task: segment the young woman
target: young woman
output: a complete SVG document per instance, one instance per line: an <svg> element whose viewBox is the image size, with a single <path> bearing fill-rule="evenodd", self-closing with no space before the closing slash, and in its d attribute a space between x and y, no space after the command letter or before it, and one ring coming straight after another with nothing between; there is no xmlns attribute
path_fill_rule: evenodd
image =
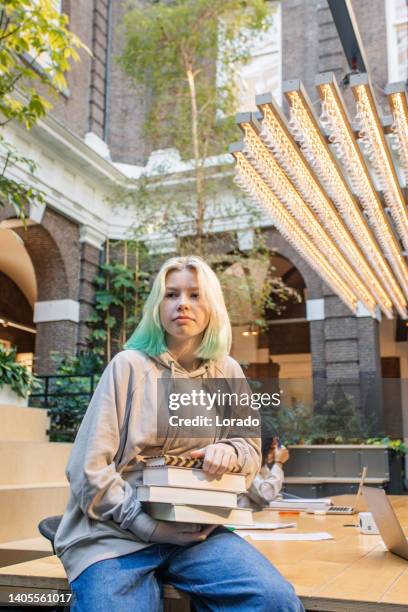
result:
<svg viewBox="0 0 408 612"><path fill-rule="evenodd" d="M239 497L239 507L252 507L256 510L266 506L277 497L281 490L283 485L284 479L283 465L289 458L289 451L285 446L281 446L278 439L269 437L262 441L262 466L259 472L255 477L247 492Z"/></svg>
<svg viewBox="0 0 408 612"><path fill-rule="evenodd" d="M155 520L144 511L136 495L137 486L142 482L141 456L154 456L162 453L200 457L204 460L203 469L212 474L221 474L236 466L252 481L259 468L260 450L259 439L228 438L196 438L181 442L177 436L159 440L157 436L157 386L160 379L209 377L224 378L243 378L242 369L229 355L231 330L220 286L215 274L201 258L191 257L169 259L159 271L145 306L142 320L127 345L127 349L115 356L104 372L80 427L67 467L71 493L67 507L55 539L56 550L66 570L74 597L73 612L119 612L123 611L154 612L161 609L161 583L166 582L189 594L198 612L206 610L296 612L304 609L290 584L286 582L268 560L243 539L221 527L174 523Z"/></svg>

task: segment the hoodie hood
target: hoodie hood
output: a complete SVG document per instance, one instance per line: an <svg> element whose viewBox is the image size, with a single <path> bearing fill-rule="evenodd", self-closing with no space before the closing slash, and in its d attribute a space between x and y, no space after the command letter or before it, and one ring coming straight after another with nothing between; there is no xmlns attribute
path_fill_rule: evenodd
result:
<svg viewBox="0 0 408 612"><path fill-rule="evenodd" d="M193 378L214 376L214 362L210 360L204 360L202 364L196 369L192 371L188 371L179 364L171 354L171 353L167 351L155 356L151 357L156 363L169 370L172 378Z"/></svg>

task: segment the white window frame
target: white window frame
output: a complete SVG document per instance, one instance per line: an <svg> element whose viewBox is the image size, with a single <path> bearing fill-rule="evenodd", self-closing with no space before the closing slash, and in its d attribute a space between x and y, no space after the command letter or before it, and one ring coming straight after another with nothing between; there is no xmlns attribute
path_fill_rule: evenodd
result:
<svg viewBox="0 0 408 612"><path fill-rule="evenodd" d="M278 55L279 61L277 62L278 72L278 89L272 92L271 92L279 105L282 105L282 4L281 0L276 1L271 1L270 4L275 5L276 9L275 18L277 21L278 36L277 45L277 49L271 53L268 53L268 55ZM255 98L254 96L253 105L255 104ZM244 109L247 110L254 110L254 108L250 109ZM263 91L257 93L267 93ZM249 59L249 64L251 61Z"/></svg>
<svg viewBox="0 0 408 612"><path fill-rule="evenodd" d="M268 0L268 4L275 5L276 9L276 13L275 17L277 21L278 36L277 45L277 50L273 54L277 53L279 57L278 66L278 89L272 92L274 97L280 106L282 103L282 0ZM222 83L225 77L225 76L217 70L217 82ZM252 107L244 110L255 110L255 94L254 97ZM266 93L265 91L258 93Z"/></svg>
<svg viewBox="0 0 408 612"><path fill-rule="evenodd" d="M399 74L399 69L397 47L397 38L396 27L401 24L408 23L408 7L407 10L407 18L404 20L397 20L395 17L395 5L394 0L385 0L387 37L388 77L388 82L392 82L401 81L401 77ZM407 62L407 68L408 66L408 60Z"/></svg>

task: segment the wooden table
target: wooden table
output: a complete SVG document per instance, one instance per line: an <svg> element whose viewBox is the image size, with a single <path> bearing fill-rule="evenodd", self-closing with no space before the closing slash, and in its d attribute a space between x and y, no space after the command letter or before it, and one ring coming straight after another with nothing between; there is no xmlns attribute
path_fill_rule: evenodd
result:
<svg viewBox="0 0 408 612"><path fill-rule="evenodd" d="M316 542L277 542L253 542L257 549L265 555L294 586L304 605L307 610L323 610L328 612L375 611L408 611L408 561L386 551L379 535L360 535L358 528L343 526L347 524L357 523L357 515L336 515L316 516L303 513L297 517L280 516L280 520L297 522L297 529L285 530L293 532L308 532L325 531L330 533L335 539ZM403 528L408 536L408 496L395 496L390 498ZM351 504L355 496L340 496L335 498L337 504ZM271 520L271 511L257 515L260 520ZM361 510L367 509L362 502Z"/></svg>
<svg viewBox="0 0 408 612"><path fill-rule="evenodd" d="M257 519L269 521L274 520L297 522L297 528L286 530L291 533L325 531L329 532L336 539L316 542L306 541L295 542L285 541L252 541L253 545L269 559L294 586L306 609L330 612L390 612L408 610L408 561L386 551L379 536L360 534L357 528L343 526L357 521L357 516L334 515L330 516L306 515L278 517L277 512L258 513ZM56 556L41 559L0 569L0 589L30 589L64 590L68 588L63 568ZM408 496L390 497L404 530L408 533ZM165 593L166 599L178 599L179 595L174 589L167 587ZM338 503L350 502L350 496L335 498ZM180 599L177 609L187 609L185 600Z"/></svg>

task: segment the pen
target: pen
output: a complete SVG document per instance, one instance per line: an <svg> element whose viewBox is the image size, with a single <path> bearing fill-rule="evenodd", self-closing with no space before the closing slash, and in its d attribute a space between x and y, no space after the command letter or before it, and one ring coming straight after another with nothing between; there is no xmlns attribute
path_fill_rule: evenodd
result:
<svg viewBox="0 0 408 612"><path fill-rule="evenodd" d="M289 511L279 511L278 514L283 516L284 515L296 515L300 514L300 511L298 510L291 510Z"/></svg>

